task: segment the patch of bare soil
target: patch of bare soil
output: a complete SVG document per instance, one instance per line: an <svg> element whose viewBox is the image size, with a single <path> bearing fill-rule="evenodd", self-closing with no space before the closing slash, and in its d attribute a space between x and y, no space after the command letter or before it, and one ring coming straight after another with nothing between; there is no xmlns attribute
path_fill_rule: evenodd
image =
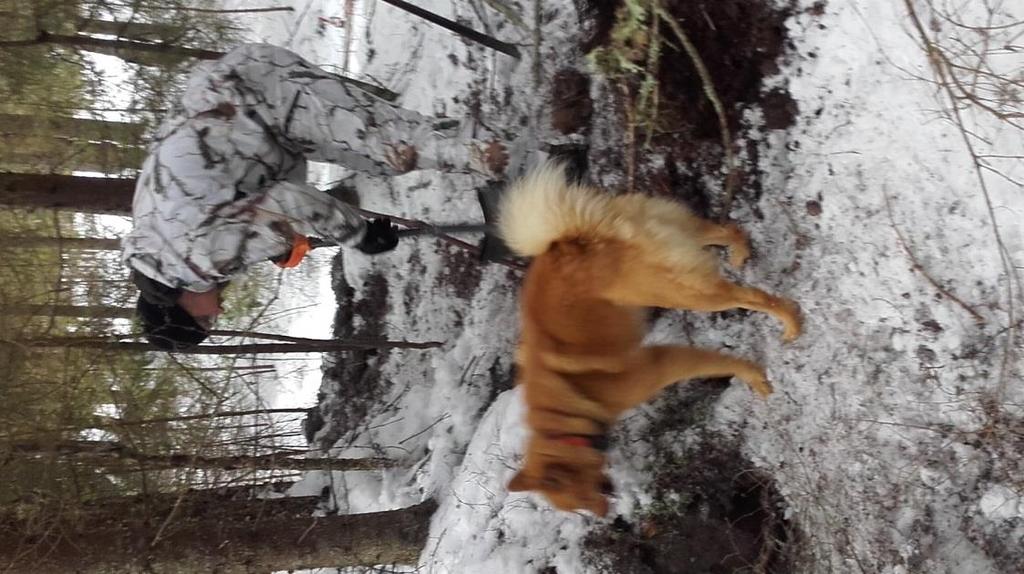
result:
<svg viewBox="0 0 1024 574"><path fill-rule="evenodd" d="M649 462L653 480L651 491L655 501L629 523L620 517L608 525L590 532L585 542L589 560L598 571L619 574L652 574L787 573L793 571L790 540L794 529L782 516L781 498L770 478L760 473L743 456L734 441L700 428L701 421L729 382L719 380L691 384L663 404L661 414L650 429L655 455ZM679 448L680 438L687 429L691 430L685 447Z"/></svg>
<svg viewBox="0 0 1024 574"><path fill-rule="evenodd" d="M994 402L988 402L984 408L988 421L984 432L971 442L970 446L984 453L990 462L984 476L991 483L1011 485L1019 493L1024 487L1024 479L1019 470L1020 453L1024 451L1024 417L1014 416ZM1012 518L999 522L986 520L974 513L968 513L964 518L964 525L968 538L996 564L1000 572L1024 572L1024 550L1021 545L1021 518ZM920 526L915 525L915 530L920 530L922 536L934 536L934 520L919 520ZM958 463L950 459L946 464L953 465Z"/></svg>
<svg viewBox="0 0 1024 574"><path fill-rule="evenodd" d="M772 1L732 0L664 0L666 7L684 29L699 53L712 79L716 92L724 105L731 129L736 132L740 127L740 116L745 106L764 102L762 95L762 78L778 72L778 61L785 49L787 41L784 23L790 12L775 8ZM671 135L693 140L719 140L718 120L710 103L704 95L702 82L688 56L679 49L669 48L662 58L658 74L663 111L661 129L666 132L684 132ZM666 38L673 40L671 30L662 30Z"/></svg>
<svg viewBox="0 0 1024 574"><path fill-rule="evenodd" d="M758 199L761 191L756 143L748 135L753 131L784 129L792 125L798 112L796 103L782 86L766 91L763 79L776 73L789 45L784 23L796 8L792 2L783 6L770 0L663 0L663 4L687 35L700 55L723 105L736 154L746 157L740 177L737 201ZM641 126L636 135L639 156L664 158L658 162L638 162L634 189L658 195L671 195L683 200L702 216L718 216L722 198L709 196L707 177L720 179L724 161L718 117L710 101L704 94L704 87L695 65L669 27L663 24L660 32L666 42L657 72L659 103L657 121L649 134ZM620 2L578 1L580 13L587 21L585 37L580 40L582 50L588 51L608 43ZM595 168L622 173L626 171L628 150L612 150L602 157L591 158ZM624 132L626 128L625 97L615 92ZM754 107L762 111L757 126L748 122L746 111ZM572 102L560 103L555 92L555 110L572 107ZM638 77L629 87L629 93L638 94L640 87Z"/></svg>
<svg viewBox="0 0 1024 574"><path fill-rule="evenodd" d="M455 295L461 299L469 301L475 293L482 277L482 263L477 256L467 250L448 245L441 247L442 253L442 266L437 277L437 287L451 289Z"/></svg>
<svg viewBox="0 0 1024 574"><path fill-rule="evenodd" d="M318 392L318 405L310 409L304 422L306 441L322 450L330 448L343 436L356 430L367 418L389 388L390 382L381 376L376 366L386 359L388 350L369 349L331 353L325 357L325 363L332 365L324 371L324 380L331 382L332 397L327 397L324 391ZM344 250L340 250L334 260L332 270L333 288L338 306L334 322L334 338L383 338L386 334L384 319L388 311L388 285L384 276L376 274L370 276L358 293L344 278ZM332 424L324 429L326 421Z"/></svg>
<svg viewBox="0 0 1024 574"><path fill-rule="evenodd" d="M593 110L593 104L590 97L590 77L578 70L570 68L565 68L557 71L552 80L551 96L552 100L551 123L552 128L563 134L570 134L584 131L589 124Z"/></svg>

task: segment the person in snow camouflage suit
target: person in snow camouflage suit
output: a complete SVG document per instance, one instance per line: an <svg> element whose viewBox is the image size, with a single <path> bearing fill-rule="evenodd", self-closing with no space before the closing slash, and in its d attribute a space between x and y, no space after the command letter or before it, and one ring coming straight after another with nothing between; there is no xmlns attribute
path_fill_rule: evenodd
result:
<svg viewBox="0 0 1024 574"><path fill-rule="evenodd" d="M417 168L475 172L499 177L508 159L503 145L494 136L460 137L459 122L426 117L395 106L345 82L287 50L269 45L244 45L218 60L200 65L191 74L180 106L160 125L138 178L133 204L133 229L123 241L123 258L141 291L137 310L149 341L165 350L184 350L203 341L221 308L221 292L229 280L253 264L271 259L295 264L308 247L305 236L316 236L372 254L394 249L398 239L396 228L385 218L366 223L356 209L305 183L307 159L330 162L377 175L399 174Z"/></svg>

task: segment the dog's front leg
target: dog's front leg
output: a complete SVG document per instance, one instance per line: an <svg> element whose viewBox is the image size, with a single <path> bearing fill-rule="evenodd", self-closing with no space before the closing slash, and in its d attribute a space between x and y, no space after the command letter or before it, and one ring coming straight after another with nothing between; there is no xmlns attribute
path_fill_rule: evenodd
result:
<svg viewBox="0 0 1024 574"><path fill-rule="evenodd" d="M682 274L671 276L672 269L640 261L629 263L617 280L606 287L603 294L610 300L618 304L642 307L661 307L710 312L741 308L767 313L779 320L784 326L784 339L788 341L796 338L801 333L801 320L799 306L793 301L769 294L759 289L737 285L717 275L689 276Z"/></svg>
<svg viewBox="0 0 1024 574"><path fill-rule="evenodd" d="M701 289L695 290L683 307L699 311L720 311L735 308L742 308L762 312L773 316L783 324L784 330L783 339L790 342L800 335L802 328L802 321L799 306L794 301L772 295L756 288L738 285L721 278L717 283L705 286Z"/></svg>

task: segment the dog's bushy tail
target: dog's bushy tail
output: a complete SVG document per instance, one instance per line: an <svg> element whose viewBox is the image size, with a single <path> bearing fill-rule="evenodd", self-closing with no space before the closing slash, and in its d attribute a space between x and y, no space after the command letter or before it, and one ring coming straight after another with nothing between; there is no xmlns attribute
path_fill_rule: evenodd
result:
<svg viewBox="0 0 1024 574"><path fill-rule="evenodd" d="M564 165L547 161L507 189L500 206L498 227L499 232L506 243L519 256L537 256L547 251L551 244L557 241L583 236L603 236L610 230L621 226L614 225L609 219L615 218L614 210L608 209L612 196L590 188L568 183L566 178Z"/></svg>

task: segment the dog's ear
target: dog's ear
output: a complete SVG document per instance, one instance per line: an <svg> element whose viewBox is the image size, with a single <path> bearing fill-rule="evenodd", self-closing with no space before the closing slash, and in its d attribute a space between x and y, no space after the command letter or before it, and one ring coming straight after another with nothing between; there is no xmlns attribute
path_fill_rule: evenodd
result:
<svg viewBox="0 0 1024 574"><path fill-rule="evenodd" d="M535 482L532 478L525 474L525 472L521 471L512 478L508 485L508 492L517 492L533 490L535 486Z"/></svg>

